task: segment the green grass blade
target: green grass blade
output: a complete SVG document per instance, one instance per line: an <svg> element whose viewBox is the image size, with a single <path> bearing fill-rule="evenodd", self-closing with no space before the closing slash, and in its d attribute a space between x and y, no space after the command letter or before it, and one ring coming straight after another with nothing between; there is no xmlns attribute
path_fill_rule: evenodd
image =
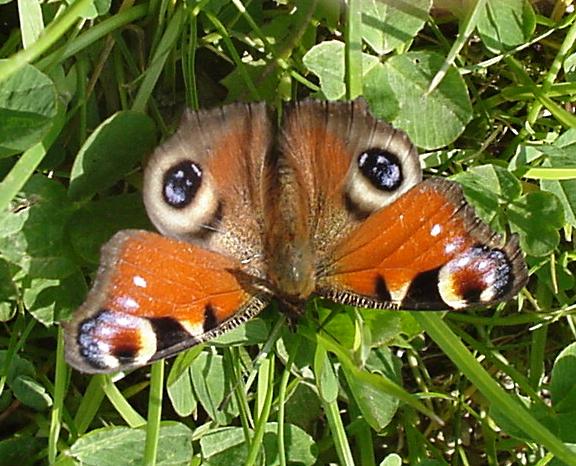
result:
<svg viewBox="0 0 576 466"><path fill-rule="evenodd" d="M154 466L156 463L162 411L162 403L164 383L164 361L160 360L153 364L151 370L151 378L148 408L148 414L146 428L146 439L143 463L147 466Z"/></svg>
<svg viewBox="0 0 576 466"><path fill-rule="evenodd" d="M80 404L76 412L74 419L75 427L79 436L87 430L99 409L104 398L105 394L99 377L91 377L88 385L85 391Z"/></svg>
<svg viewBox="0 0 576 466"><path fill-rule="evenodd" d="M45 156L48 150L52 145L60 133L66 121L66 115L61 108L53 121L52 127L42 141L25 151L0 184L0 211L6 209L10 202L23 187L34 172Z"/></svg>
<svg viewBox="0 0 576 466"><path fill-rule="evenodd" d="M457 56L465 45L466 45L476 26L481 12L487 0L479 0L475 2L468 3L469 7L468 14L459 26L460 31L451 47L449 52L441 67L431 81L426 93L427 96L434 91L444 78L449 68L454 62Z"/></svg>
<svg viewBox="0 0 576 466"><path fill-rule="evenodd" d="M335 400L328 402L322 400L323 409L330 429L339 460L341 465L351 466L355 465L348 439L340 413L340 409L337 400Z"/></svg>
<svg viewBox="0 0 576 466"><path fill-rule="evenodd" d="M257 464L258 456L263 449L263 439L267 422L269 418L271 410L274 391L274 381L275 359L274 355L270 353L270 356L265 360L261 366L260 371L263 375L265 380L265 386L259 391L259 395L264 392L263 399L259 396L260 406L257 412L257 419L255 429L254 436L250 444L249 450L245 465L249 466Z"/></svg>
<svg viewBox="0 0 576 466"><path fill-rule="evenodd" d="M56 355L55 381L54 386L53 405L51 411L51 415L48 445L48 458L50 465L55 462L57 455L57 445L61 427L62 412L66 390L68 371L64 356L64 340L61 326L58 330L58 335Z"/></svg>
<svg viewBox="0 0 576 466"><path fill-rule="evenodd" d="M67 42L44 58L37 62L37 67L42 70L54 65L65 61L109 34L134 21L145 16L148 10L147 4L140 4L122 11L109 18L106 19L91 27L77 37L72 40Z"/></svg>
<svg viewBox="0 0 576 466"><path fill-rule="evenodd" d="M110 376L104 375L98 375L94 377L100 378L104 393L118 412L130 427L135 428L140 427L146 424L146 420L134 409L111 380Z"/></svg>
<svg viewBox="0 0 576 466"><path fill-rule="evenodd" d="M544 180L565 180L576 179L576 168L563 168L543 167L541 168L530 168L527 172L522 174L522 178L526 178Z"/></svg>
<svg viewBox="0 0 576 466"><path fill-rule="evenodd" d="M347 99L351 100L362 94L363 87L362 70L362 38L361 34L362 28L362 11L361 0L349 0L347 5L345 39L345 69L346 95Z"/></svg>
<svg viewBox="0 0 576 466"><path fill-rule="evenodd" d="M155 52L153 56L151 64L147 70L134 101L132 109L136 111L145 111L147 103L153 91L159 77L164 69L166 61L174 49L174 45L179 39L184 21L184 7L179 7L175 12L170 20Z"/></svg>
<svg viewBox="0 0 576 466"><path fill-rule="evenodd" d="M258 101L262 100L259 92L248 72L246 67L234 45L227 30L217 17L205 11L206 16L214 26L222 38L226 47L239 71L240 75L244 81L252 99Z"/></svg>
<svg viewBox="0 0 576 466"><path fill-rule="evenodd" d="M556 457L570 465L576 465L576 456L553 434L529 414L527 410L506 393L498 383L494 381L491 377L440 317L440 313L434 312L413 312L412 316L472 383L477 387L490 402L512 421L516 423L522 430L533 438L535 442L543 446L556 455Z"/></svg>
<svg viewBox="0 0 576 466"><path fill-rule="evenodd" d="M91 2L91 0L77 0L56 20L49 25L40 36L36 42L32 44L29 48L23 49L0 64L0 83L17 71L27 63L31 63L41 56L69 30L81 16L81 14Z"/></svg>
<svg viewBox="0 0 576 466"><path fill-rule="evenodd" d="M41 6L39 1L35 0L18 0L18 8L22 37L22 42L25 49L29 47L37 41L41 34L44 28Z"/></svg>

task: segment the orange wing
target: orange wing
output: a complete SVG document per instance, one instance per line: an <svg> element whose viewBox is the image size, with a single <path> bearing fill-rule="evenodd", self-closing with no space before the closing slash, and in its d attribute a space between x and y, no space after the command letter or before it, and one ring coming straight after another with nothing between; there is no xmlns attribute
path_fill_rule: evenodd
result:
<svg viewBox="0 0 576 466"><path fill-rule="evenodd" d="M266 297L255 295L239 282L240 264L235 260L190 244L143 231L125 230L115 235L103 248L101 264L96 281L84 304L65 325L66 357L71 366L85 372L110 372L138 366L168 356L213 337L238 325L258 313L269 302Z"/></svg>
<svg viewBox="0 0 576 466"><path fill-rule="evenodd" d="M475 217L472 209L467 205L457 184L438 178L432 178L419 184L390 205L370 216L346 238L337 245L319 280L319 294L334 300L366 307L400 307L412 309L458 309L478 304L486 305L511 298L527 281L526 267L515 236L506 243L484 223Z"/></svg>

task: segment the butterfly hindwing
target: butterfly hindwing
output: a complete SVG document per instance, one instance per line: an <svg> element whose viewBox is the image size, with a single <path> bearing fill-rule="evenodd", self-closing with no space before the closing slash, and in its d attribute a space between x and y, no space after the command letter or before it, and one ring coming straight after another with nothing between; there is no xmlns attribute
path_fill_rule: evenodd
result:
<svg viewBox="0 0 576 466"><path fill-rule="evenodd" d="M235 260L190 244L145 231L127 230L117 233L104 247L97 279L85 303L65 325L67 360L73 366L85 372L107 372L138 366L172 354L211 338L238 325L259 312L267 303L266 299L251 292L240 282L235 272L241 265Z"/></svg>
<svg viewBox="0 0 576 466"><path fill-rule="evenodd" d="M476 305L488 305L508 299L518 292L527 281L527 270L515 236L506 242L477 217L466 203L457 183L439 178L431 178L419 184L390 205L370 216L348 236L334 247L332 259L319 283L319 293L332 299L366 307L386 307L410 309L459 309Z"/></svg>

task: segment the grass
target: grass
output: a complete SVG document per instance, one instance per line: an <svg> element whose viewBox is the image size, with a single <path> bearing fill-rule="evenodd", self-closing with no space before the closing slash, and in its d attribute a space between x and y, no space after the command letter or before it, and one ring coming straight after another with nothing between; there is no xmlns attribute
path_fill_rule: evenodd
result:
<svg viewBox="0 0 576 466"><path fill-rule="evenodd" d="M574 229L576 225L576 129L573 103L576 92L576 16L565 2L526 2L521 0L443 1L383 2L378 10L370 2L348 1L349 9L331 0L145 2L140 3L79 0L72 4L31 0L1 4L0 79L0 318L4 323L0 339L0 464L287 464L550 465L576 464L575 405L576 358ZM426 172L458 180L477 212L497 230L517 232L530 269L530 283L514 301L493 308L441 314L357 310L314 300L293 332L275 307L227 336L123 377L84 376L67 368L59 325L82 301L96 270L100 245L121 228L150 228L140 199L141 161L153 146L172 131L184 106L207 107L240 100L267 100L271 105L308 96L337 100L363 95L377 115L404 129L419 147Z"/></svg>

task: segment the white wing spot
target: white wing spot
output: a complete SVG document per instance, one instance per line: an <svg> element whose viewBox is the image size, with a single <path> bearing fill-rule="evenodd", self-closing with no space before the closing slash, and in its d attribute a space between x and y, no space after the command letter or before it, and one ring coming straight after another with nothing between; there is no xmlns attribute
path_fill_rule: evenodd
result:
<svg viewBox="0 0 576 466"><path fill-rule="evenodd" d="M438 236L441 233L442 229L441 225L437 224L434 224L430 231L430 235L434 237Z"/></svg>
<svg viewBox="0 0 576 466"><path fill-rule="evenodd" d="M145 288L147 287L147 283L145 279L142 277L137 275L133 277L133 283L138 287Z"/></svg>

